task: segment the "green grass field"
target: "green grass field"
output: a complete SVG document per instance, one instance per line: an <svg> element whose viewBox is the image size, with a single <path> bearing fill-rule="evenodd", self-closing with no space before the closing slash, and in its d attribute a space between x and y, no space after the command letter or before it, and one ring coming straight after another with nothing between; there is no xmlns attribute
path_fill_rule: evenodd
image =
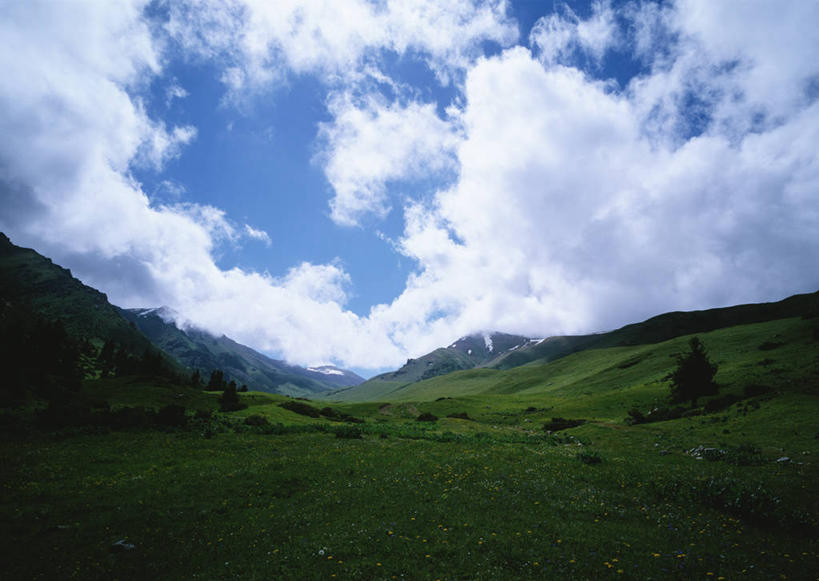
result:
<svg viewBox="0 0 819 581"><path fill-rule="evenodd" d="M196 420L193 412L218 409L217 394L123 379L87 382L86 397L106 400L111 407L185 405L191 418L186 428L112 430L93 426L55 430L32 427L32 406L2 414L0 524L4 578L13 579L669 579L816 579L819 572L819 404L819 352L815 319L786 319L699 334L719 370L720 395L735 395L737 401L715 412L637 425L625 423L629 410L667 406L668 384L663 379L686 344L687 337L650 345L584 351L547 364L537 362L505 371L478 369L455 373L363 398L346 396L302 403L355 416L365 423L349 424L301 415L278 405L289 398L259 393L241 394L248 409ZM547 435L542 426L555 417L587 420L583 425ZM254 427L243 423L248 416L263 416L268 424ZM417 422L422 412L434 413L438 421ZM699 446L716 449L699 457L690 451ZM134 549L113 546L122 539Z"/></svg>

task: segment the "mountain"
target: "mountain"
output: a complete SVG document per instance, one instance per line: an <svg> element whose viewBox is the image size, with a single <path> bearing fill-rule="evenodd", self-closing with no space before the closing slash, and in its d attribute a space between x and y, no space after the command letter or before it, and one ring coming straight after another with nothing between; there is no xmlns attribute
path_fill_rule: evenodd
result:
<svg viewBox="0 0 819 581"><path fill-rule="evenodd" d="M536 361L548 362L582 350L650 344L657 343L682 336L741 325L766 322L786 318L819 315L819 292L796 295L777 302L751 304L697 311L665 313L635 324L631 324L610 332L588 335L550 337L541 341L532 343L517 350L502 353L484 366L496 369L508 369Z"/></svg>
<svg viewBox="0 0 819 581"><path fill-rule="evenodd" d="M216 337L197 329L180 330L172 322L167 309L122 309L111 304L106 295L74 278L70 270L61 267L33 250L16 246L0 232L0 331L12 334L8 325L19 325L21 320L34 317L47 321L60 321L67 334L76 340L90 343L94 352L85 372L92 373L105 343L115 344L118 349L136 359L151 351L159 351L176 374L186 376L191 372L184 367L199 368L204 374L220 368L239 384L245 383L252 389L296 395L308 395L361 383L363 379L352 372L328 366L306 369L269 358L226 337Z"/></svg>
<svg viewBox="0 0 819 581"><path fill-rule="evenodd" d="M328 396L334 399L345 401L368 401L382 399L393 399L423 393L428 397L440 384L433 379L455 372L474 369L464 375L471 383L475 378L492 376L491 370L507 370L524 366L544 364L586 351L656 344L695 333L703 333L727 328L799 317L812 318L819 316L819 292L793 296L778 302L742 305L699 311L666 313L610 332L588 335L548 337L540 340L496 333L489 336L477 335L462 338L446 348L440 348L417 359L411 359L397 371L379 375L355 387L337 391ZM423 383L428 387L416 389L415 384Z"/></svg>
<svg viewBox="0 0 819 581"><path fill-rule="evenodd" d="M205 382L211 370L220 369L238 384L246 384L250 389L290 395L309 396L326 391L360 384L364 379L353 372L330 366L303 368L270 358L225 336L217 337L203 330L192 327L182 329L176 325L172 311L165 307L152 309L118 309L120 314L131 322L156 344L190 368L201 370Z"/></svg>
<svg viewBox="0 0 819 581"><path fill-rule="evenodd" d="M33 250L19 247L13 244L5 234L0 233L0 300L4 309L27 310L47 320L60 320L68 334L77 339L87 340L99 347L108 341L115 342L132 354L139 355L152 346L151 341L122 317L118 311L107 299L106 295L74 278L70 270L62 268Z"/></svg>
<svg viewBox="0 0 819 581"><path fill-rule="evenodd" d="M500 333L483 333L462 337L445 348L439 348L416 359L410 359L398 370L376 376L358 386L352 388L357 394L376 393L397 389L410 384L458 371L470 369L485 365L489 362L538 341L523 336ZM341 393L346 390L340 390L331 394Z"/></svg>
<svg viewBox="0 0 819 581"><path fill-rule="evenodd" d="M409 359L400 369L374 377L373 380L388 381L395 381L406 383L418 381L460 370L469 369L479 366L497 358L501 355L525 346L534 340L525 337L500 333L476 334L460 338L446 348L439 348L430 353L416 359Z"/></svg>

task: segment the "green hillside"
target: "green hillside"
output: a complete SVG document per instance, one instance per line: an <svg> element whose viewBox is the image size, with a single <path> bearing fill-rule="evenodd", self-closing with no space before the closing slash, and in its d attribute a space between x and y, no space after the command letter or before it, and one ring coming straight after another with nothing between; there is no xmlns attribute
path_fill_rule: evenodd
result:
<svg viewBox="0 0 819 581"><path fill-rule="evenodd" d="M62 268L33 250L15 246L4 234L0 233L0 298L10 307L30 310L48 320L61 320L70 335L87 339L100 346L105 342L111 340L126 348L130 352L139 354L153 345L143 334L130 325L108 301L106 295L82 283L71 275L70 271Z"/></svg>
<svg viewBox="0 0 819 581"><path fill-rule="evenodd" d="M792 296L778 302L743 305L690 312L673 312L660 315L639 323L631 324L611 332L581 336L552 337L538 343L504 354L485 365L497 369L509 369L537 360L553 360L584 349L637 345L655 343L686 335L706 332L727 327L800 316L819 316L819 292Z"/></svg>
<svg viewBox="0 0 819 581"><path fill-rule="evenodd" d="M581 336L552 337L536 343L531 342L517 349L503 352L499 357L489 360L478 369L467 371L455 371L441 377L424 378L418 374L402 374L398 372L380 375L358 386L328 394L328 398L336 401L403 400L431 398L445 396L452 390L464 390L463 393L481 393L507 388L495 387L493 382L518 381L507 377L518 377L517 372L510 375L492 373L493 370L511 370L522 366L543 364L588 351L626 347L633 348L714 330L793 317L813 318L819 314L819 293L794 296L779 302L739 306L702 311L669 313L607 333ZM533 381L539 386L544 386L536 372L521 372L522 382ZM439 349L416 361L423 361L449 350ZM612 351L600 356L604 359L620 352ZM623 357L627 359L632 350L625 349ZM632 357L642 357L637 349ZM585 356L598 359L598 354ZM582 361L577 367L585 367Z"/></svg>
<svg viewBox="0 0 819 581"><path fill-rule="evenodd" d="M629 410L669 409L667 376L688 336L648 345L585 350L550 362L535 362L510 370L474 369L411 384L378 402L320 403L261 393L241 394L245 410L220 414L217 394L123 378L86 381L81 396L106 401L111 410L61 429L37 428L37 412L10 409L2 412L0 534L11 540L0 551L10 578L186 578L505 579L697 578L810 579L819 567L819 501L814 489L819 473L819 317L797 317L730 327L698 334L718 368L719 393L675 419L629 424ZM150 427L161 417L138 411L183 405L188 413L177 427ZM555 428L555 418L575 420L577 427Z"/></svg>
<svg viewBox="0 0 819 581"><path fill-rule="evenodd" d="M484 335L472 335L461 338L445 348L439 348L416 359L409 359L399 370L382 374L371 379L366 383L382 386L378 388L397 388L405 384L443 375L456 371L469 369L486 364L496 358L498 353L502 353L528 345L532 341L525 337L500 333L493 333ZM368 392L374 385L366 385L361 388Z"/></svg>

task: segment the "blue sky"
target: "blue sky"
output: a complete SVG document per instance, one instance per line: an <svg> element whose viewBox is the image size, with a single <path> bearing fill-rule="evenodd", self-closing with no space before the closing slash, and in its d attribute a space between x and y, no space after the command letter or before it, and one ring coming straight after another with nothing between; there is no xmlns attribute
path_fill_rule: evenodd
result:
<svg viewBox="0 0 819 581"><path fill-rule="evenodd" d="M223 333L272 355L302 364L335 363L367 374L394 366L467 333L495 330L534 336L601 331L666 311L778 299L819 288L814 256L819 255L819 183L816 40L817 4L756 1L733 5L691 0L672 2L554 2L483 0L332 1L154 0L115 3L10 2L0 6L0 30L9 47L0 58L0 132L0 226L15 242L38 249L123 306L171 306L180 322Z"/></svg>

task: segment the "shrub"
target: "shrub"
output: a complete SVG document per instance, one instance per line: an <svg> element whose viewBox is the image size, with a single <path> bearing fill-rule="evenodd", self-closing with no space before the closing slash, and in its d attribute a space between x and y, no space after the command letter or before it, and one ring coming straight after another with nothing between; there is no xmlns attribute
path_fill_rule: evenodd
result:
<svg viewBox="0 0 819 581"><path fill-rule="evenodd" d="M362 432L360 428L353 426L338 426L333 430L335 434L336 438L349 439L362 439Z"/></svg>
<svg viewBox="0 0 819 581"><path fill-rule="evenodd" d="M543 429L548 432L558 431L576 427L587 422L583 419L569 419L558 417L553 417L550 422L544 423Z"/></svg>
<svg viewBox="0 0 819 581"><path fill-rule="evenodd" d="M773 390L770 386L758 384L750 384L746 385L743 391L745 397L749 398L767 394Z"/></svg>
<svg viewBox="0 0 819 581"><path fill-rule="evenodd" d="M424 412L419 415L416 419L416 421L434 422L438 420L437 416L436 416L429 412Z"/></svg>
<svg viewBox="0 0 819 581"><path fill-rule="evenodd" d="M602 463L602 459L597 452L584 451L577 454L577 458L583 463L589 465L599 464Z"/></svg>
<svg viewBox="0 0 819 581"><path fill-rule="evenodd" d="M142 407L124 407L108 414L107 421L108 425L114 429L124 429L142 427L146 426L153 422L153 413L147 411Z"/></svg>
<svg viewBox="0 0 819 581"><path fill-rule="evenodd" d="M704 405L704 411L707 413L717 412L727 408L741 399L741 398L731 394L727 394L710 400Z"/></svg>
<svg viewBox="0 0 819 581"><path fill-rule="evenodd" d="M458 413L453 413L448 415L447 417L450 418L468 420L472 420L472 418L470 418L466 412L462 412Z"/></svg>
<svg viewBox="0 0 819 581"><path fill-rule="evenodd" d="M645 416L636 408L632 408L632 409L628 411L628 418L626 418L626 424L633 425L645 423L647 421Z"/></svg>
<svg viewBox="0 0 819 581"><path fill-rule="evenodd" d="M267 426L269 423L266 417L257 414L253 414L246 417L243 424L250 426Z"/></svg>
<svg viewBox="0 0 819 581"><path fill-rule="evenodd" d="M184 407L176 404L170 404L162 408L157 412L155 420L158 425L166 427L184 427L187 422L186 411Z"/></svg>
<svg viewBox="0 0 819 581"><path fill-rule="evenodd" d="M293 400L288 400L278 405L283 408L298 414L314 418L319 418L321 414L319 409L301 401Z"/></svg>
<svg viewBox="0 0 819 581"><path fill-rule="evenodd" d="M329 407L324 407L319 411L320 415L332 420L337 420L341 418L339 412Z"/></svg>

